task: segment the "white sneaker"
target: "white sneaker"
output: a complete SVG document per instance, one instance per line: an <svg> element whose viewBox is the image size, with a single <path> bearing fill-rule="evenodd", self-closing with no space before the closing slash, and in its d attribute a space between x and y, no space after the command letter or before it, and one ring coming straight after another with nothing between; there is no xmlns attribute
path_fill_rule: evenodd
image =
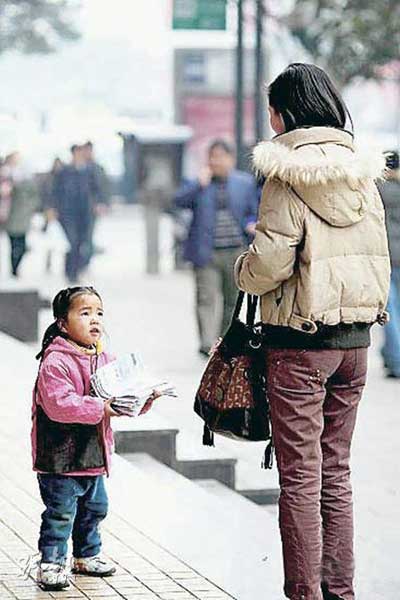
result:
<svg viewBox="0 0 400 600"><path fill-rule="evenodd" d="M40 562L39 565L36 579L39 586L44 590L55 591L64 589L69 587L69 574L65 564L51 563Z"/></svg>
<svg viewBox="0 0 400 600"><path fill-rule="evenodd" d="M100 555L96 555L96 556L84 558L72 558L72 572L76 574L81 574L89 576L106 577L113 575L116 570L113 563Z"/></svg>

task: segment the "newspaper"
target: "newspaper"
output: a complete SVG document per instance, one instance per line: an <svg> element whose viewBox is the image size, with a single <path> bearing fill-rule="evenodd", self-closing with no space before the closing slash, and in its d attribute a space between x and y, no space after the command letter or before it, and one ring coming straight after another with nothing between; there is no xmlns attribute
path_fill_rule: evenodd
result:
<svg viewBox="0 0 400 600"><path fill-rule="evenodd" d="M161 381L147 371L136 354L131 353L122 355L114 361L98 369L91 377L91 385L95 395L107 399L115 398L111 404L111 406L115 411L127 416L133 417L137 417L140 413L143 407L155 390L162 395L177 397L175 388L166 381Z"/></svg>

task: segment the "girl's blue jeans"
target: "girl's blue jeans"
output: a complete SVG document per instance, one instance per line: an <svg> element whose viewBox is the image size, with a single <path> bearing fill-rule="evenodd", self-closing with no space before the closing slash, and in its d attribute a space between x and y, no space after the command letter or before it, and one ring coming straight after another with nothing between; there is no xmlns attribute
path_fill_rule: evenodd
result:
<svg viewBox="0 0 400 600"><path fill-rule="evenodd" d="M390 321L384 326L384 345L382 351L385 366L395 377L400 377L400 267L393 267L392 272L390 291L387 309L390 314Z"/></svg>
<svg viewBox="0 0 400 600"><path fill-rule="evenodd" d="M95 556L100 552L101 542L99 531L99 524L106 517L108 506L108 500L104 484L103 476L71 476L48 474L38 474L38 479L41 496L46 508L43 513L38 546L42 561L62 564L66 561L68 541L72 533L73 556L77 558L83 558Z"/></svg>

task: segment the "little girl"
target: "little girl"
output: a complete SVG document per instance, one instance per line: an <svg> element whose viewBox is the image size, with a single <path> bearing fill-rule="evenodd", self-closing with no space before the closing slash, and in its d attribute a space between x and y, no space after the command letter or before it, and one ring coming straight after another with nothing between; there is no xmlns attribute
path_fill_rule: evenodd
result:
<svg viewBox="0 0 400 600"><path fill-rule="evenodd" d="M111 576L115 571L114 565L100 555L101 543L98 526L107 514L108 501L103 479L108 474L113 440L110 417L119 416L111 407L112 400L106 401L90 394L90 375L113 358L101 350L100 340L103 332L103 304L98 292L93 287L72 287L60 291L53 300L54 321L45 332L41 350L37 357L42 359L33 395L32 426L32 445L33 467L37 473L41 497L47 509L43 512L38 546L41 556L37 576L38 585L47 590L59 590L69 586L68 571L66 567L67 543L72 533L73 549L72 572L94 576ZM153 393L141 413L150 409L153 400L159 394Z"/></svg>

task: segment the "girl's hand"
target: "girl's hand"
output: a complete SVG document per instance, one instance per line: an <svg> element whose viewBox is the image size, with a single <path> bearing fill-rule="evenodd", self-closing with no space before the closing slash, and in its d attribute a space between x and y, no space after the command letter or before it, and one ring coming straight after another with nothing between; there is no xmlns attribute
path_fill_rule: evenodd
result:
<svg viewBox="0 0 400 600"><path fill-rule="evenodd" d="M154 400L162 396L162 393L156 390L153 390L153 392L146 402L139 414L139 416L140 416L147 413L152 407Z"/></svg>
<svg viewBox="0 0 400 600"><path fill-rule="evenodd" d="M104 412L106 416L111 417L117 417L121 416L121 414L114 410L111 406L111 404L114 400L114 398L112 398L110 399L105 401L104 406Z"/></svg>

